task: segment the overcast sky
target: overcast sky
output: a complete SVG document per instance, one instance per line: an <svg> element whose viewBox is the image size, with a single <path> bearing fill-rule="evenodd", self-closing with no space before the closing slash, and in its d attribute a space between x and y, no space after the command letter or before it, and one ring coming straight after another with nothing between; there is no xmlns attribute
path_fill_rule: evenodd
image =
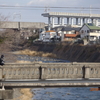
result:
<svg viewBox="0 0 100 100"><path fill-rule="evenodd" d="M69 8L63 9L58 8L54 9L50 8L51 6L54 7L91 7L89 8L98 7L99 9L100 5L100 0L0 0L0 13L5 16L9 16L8 20L14 21L35 22L47 22L47 18L43 18L45 17L41 16L42 12L43 14L46 10L47 12L46 7L47 9L48 7L48 12L63 12L78 13L90 13L91 10L91 13L95 13L100 14L100 9L96 10L90 9L92 10L88 9L67 9ZM34 8L33 8L29 6L41 6L46 8ZM7 6L9 6L15 6L17 7L13 7L11 8ZM2 5L5 6L7 7L1 7ZM21 6L26 6L24 7L19 7Z"/></svg>

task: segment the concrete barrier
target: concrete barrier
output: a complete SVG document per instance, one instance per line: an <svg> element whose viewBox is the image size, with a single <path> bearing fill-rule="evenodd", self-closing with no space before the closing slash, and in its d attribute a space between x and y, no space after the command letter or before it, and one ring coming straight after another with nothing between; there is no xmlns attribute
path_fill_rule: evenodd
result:
<svg viewBox="0 0 100 100"><path fill-rule="evenodd" d="M21 64L6 64L3 66L1 66L0 71L0 80L4 79L5 80L12 79L10 80L23 79L74 79L81 78L85 79L96 78L100 78L100 64L98 63L41 63L35 62L37 63Z"/></svg>
<svg viewBox="0 0 100 100"><path fill-rule="evenodd" d="M9 28L13 29L17 29L28 28L32 28L30 29L34 28L32 29L37 28L44 28L45 27L45 23L41 22L10 22L6 21L8 22L0 22L1 23L0 26L1 29L11 29Z"/></svg>

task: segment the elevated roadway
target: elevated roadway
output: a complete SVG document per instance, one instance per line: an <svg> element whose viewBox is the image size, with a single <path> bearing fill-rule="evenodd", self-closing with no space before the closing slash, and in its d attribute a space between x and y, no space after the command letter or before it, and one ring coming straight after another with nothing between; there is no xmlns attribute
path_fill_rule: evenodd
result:
<svg viewBox="0 0 100 100"><path fill-rule="evenodd" d="M42 15L43 17L47 17L48 19L48 27L49 31L50 29L55 27L58 26L64 26L68 25L69 27L69 25L74 26L79 26L77 27L81 26L80 27L85 23L94 23L97 27L99 25L99 21L98 21L100 18L100 14L95 14L87 13L89 14L83 13L74 13L60 12L51 12L47 13L43 13ZM55 18L57 18L56 22L57 20L57 23L55 23L55 22Z"/></svg>
<svg viewBox="0 0 100 100"><path fill-rule="evenodd" d="M45 27L45 23L41 22L11 22L5 21L7 22L0 22L0 29L31 29L40 28L44 28Z"/></svg>
<svg viewBox="0 0 100 100"><path fill-rule="evenodd" d="M80 18L78 17L85 18L91 18L89 17L94 18L100 18L100 14L91 14L87 13L89 14L83 13L74 13L60 12L50 12L48 13L43 13L42 16L47 17L67 17L65 18L69 17Z"/></svg>

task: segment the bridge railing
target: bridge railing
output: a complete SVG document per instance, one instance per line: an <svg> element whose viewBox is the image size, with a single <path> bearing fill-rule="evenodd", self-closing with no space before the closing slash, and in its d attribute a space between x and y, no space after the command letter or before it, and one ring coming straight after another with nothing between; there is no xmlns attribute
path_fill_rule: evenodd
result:
<svg viewBox="0 0 100 100"><path fill-rule="evenodd" d="M0 67L0 77L1 81L3 79L7 80L12 79L10 80L23 79L75 79L82 78L86 79L87 77L87 79L92 78L100 78L100 63L35 63L21 64L17 64L13 63L15 64L5 64L5 65Z"/></svg>
<svg viewBox="0 0 100 100"><path fill-rule="evenodd" d="M39 79L40 75L39 77L39 68L38 64L7 64L3 66L2 71L2 78L7 79Z"/></svg>
<svg viewBox="0 0 100 100"><path fill-rule="evenodd" d="M88 78L100 78L100 65L93 65L95 66L91 65L91 67L89 64L88 68L89 66L90 76L89 74L90 77Z"/></svg>
<svg viewBox="0 0 100 100"><path fill-rule="evenodd" d="M83 76L82 66L83 67L82 65L78 66L76 66L78 65L74 66L71 64L66 63L68 64L64 63L66 64L58 64L60 63L56 64L58 63L51 64L47 63L49 64L43 64L41 65L42 69L42 79L67 79L65 78L69 79L68 78L74 79L72 78L82 78Z"/></svg>
<svg viewBox="0 0 100 100"><path fill-rule="evenodd" d="M57 63L59 64L55 63L51 64L49 63L47 64L43 63L42 65L41 63L42 71L42 79L70 79L85 78L85 79L88 78L86 79L91 78L100 78L100 73L99 68L100 70L100 64L98 63L61 63L63 64L59 63L61 64Z"/></svg>

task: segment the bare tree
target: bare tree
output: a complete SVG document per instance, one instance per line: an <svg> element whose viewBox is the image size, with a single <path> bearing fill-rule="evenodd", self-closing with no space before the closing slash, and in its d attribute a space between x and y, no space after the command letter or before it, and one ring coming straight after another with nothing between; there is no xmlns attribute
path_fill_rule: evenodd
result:
<svg viewBox="0 0 100 100"><path fill-rule="evenodd" d="M9 15L5 16L1 13L0 14L0 26L5 22L7 22L8 21L10 16Z"/></svg>

